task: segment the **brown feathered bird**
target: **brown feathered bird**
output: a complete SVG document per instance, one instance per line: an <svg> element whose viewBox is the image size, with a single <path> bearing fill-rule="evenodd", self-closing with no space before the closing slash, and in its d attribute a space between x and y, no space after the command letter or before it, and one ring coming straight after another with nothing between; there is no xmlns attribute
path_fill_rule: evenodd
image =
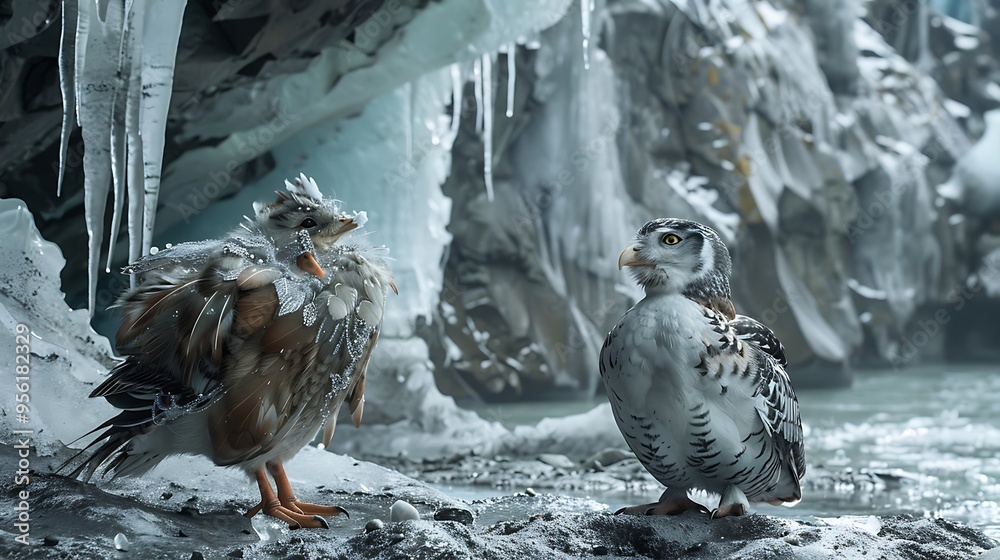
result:
<svg viewBox="0 0 1000 560"><path fill-rule="evenodd" d="M364 225L365 213L345 214L334 200L324 198L313 180L302 175L272 204L255 203L256 216L224 239L180 244L145 257L125 269L137 281L117 302L123 313L116 339L116 350L126 358L89 397L103 397L122 412L91 431L105 431L78 455L87 455L70 475L89 480L98 469L115 476L143 474L171 453L205 455L218 465L240 467L257 481L262 501L246 513L249 518L261 511L297 527L329 527L323 517L347 513L342 508L297 502L282 466L325 428L323 442L329 444L341 405L347 399L355 426L360 423L364 400L365 373L380 330L387 287L395 288L383 257L386 249L367 246L348 233ZM276 492L271 488L267 473L275 480Z"/></svg>

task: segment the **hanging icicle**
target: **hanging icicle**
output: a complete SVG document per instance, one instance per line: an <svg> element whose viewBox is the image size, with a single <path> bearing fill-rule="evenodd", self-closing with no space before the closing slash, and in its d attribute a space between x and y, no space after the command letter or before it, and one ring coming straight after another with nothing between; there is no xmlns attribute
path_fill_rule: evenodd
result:
<svg viewBox="0 0 1000 560"><path fill-rule="evenodd" d="M125 127L127 150L126 178L128 205L128 223L129 255L128 262L136 262L143 254L142 243L144 191L144 166L142 156L142 137L139 133L139 117L142 100L141 61L141 39L145 26L144 3L137 6L133 2L128 15L126 43L124 48L128 62L129 72L126 99ZM130 283L134 288L135 276L130 276Z"/></svg>
<svg viewBox="0 0 1000 560"><path fill-rule="evenodd" d="M452 89L452 115L451 124L449 132L449 140L446 146L449 150L457 137L459 130L463 99L463 84L461 68L458 64L452 64L450 68Z"/></svg>
<svg viewBox="0 0 1000 560"><path fill-rule="evenodd" d="M123 28L124 6L122 0L112 0L99 4L91 0L84 0L78 8L74 77L76 81L77 112L84 143L84 200L89 252L88 264L89 280L88 305L90 312L94 312L100 252L104 235L105 211L111 181L112 160L109 134L112 124L113 91L116 84Z"/></svg>
<svg viewBox="0 0 1000 560"><path fill-rule="evenodd" d="M474 93L476 105L476 111L475 130L477 133L482 131L482 120L483 116L482 107L483 101L482 74L481 58L476 58L473 63L473 79Z"/></svg>
<svg viewBox="0 0 1000 560"><path fill-rule="evenodd" d="M128 200L129 260L134 261L151 246L160 179L166 122L172 88L174 66L186 0L64 0L59 60L63 114L60 154L59 194L64 175L69 138L73 130L74 114L82 130L84 145L84 201L89 244L89 309L93 315L100 255L104 235L105 209L112 182L115 187L109 253L105 271L109 270L113 260L113 247L122 219L123 208Z"/></svg>
<svg viewBox="0 0 1000 560"><path fill-rule="evenodd" d="M142 96L139 118L139 123L143 138L142 151L144 171L143 236L142 241L143 253L147 252L152 244L165 138L166 119L169 108L177 50L186 0L148 0L144 29L151 31L142 35L142 62L141 66Z"/></svg>
<svg viewBox="0 0 1000 560"><path fill-rule="evenodd" d="M493 201L492 164L493 111L492 64L491 55L487 53L482 56L481 73L482 108L483 122L482 130L484 150L484 176L488 201Z"/></svg>
<svg viewBox="0 0 1000 560"><path fill-rule="evenodd" d="M410 82L404 85L404 91L406 96L405 121L405 153L407 162L413 163L413 137L414 105L415 101L414 82Z"/></svg>
<svg viewBox="0 0 1000 560"><path fill-rule="evenodd" d="M62 22L58 60L61 95L64 109L62 119L59 159L59 174L57 182L57 196L61 196L61 192L65 173L66 156L68 151L69 139L74 129L77 101L74 75L76 34L78 17L78 6L76 0L64 0L62 4Z"/></svg>
<svg viewBox="0 0 1000 560"><path fill-rule="evenodd" d="M515 88L516 72L516 42L509 43L506 50L508 79L507 86L507 95L506 118L512 118L514 113Z"/></svg>
<svg viewBox="0 0 1000 560"><path fill-rule="evenodd" d="M583 41L583 51L584 65L585 69L589 69L589 47L591 32L591 22L592 2L597 0L580 0L581 4L581 17Z"/></svg>

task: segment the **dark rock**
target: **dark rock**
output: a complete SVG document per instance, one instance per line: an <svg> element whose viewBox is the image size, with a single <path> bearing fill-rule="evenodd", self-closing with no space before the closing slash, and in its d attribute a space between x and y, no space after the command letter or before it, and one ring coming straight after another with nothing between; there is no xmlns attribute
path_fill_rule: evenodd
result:
<svg viewBox="0 0 1000 560"><path fill-rule="evenodd" d="M436 511L433 518L438 521L455 521L467 525L472 525L474 522L474 515L470 510L462 508L450 507L446 507Z"/></svg>

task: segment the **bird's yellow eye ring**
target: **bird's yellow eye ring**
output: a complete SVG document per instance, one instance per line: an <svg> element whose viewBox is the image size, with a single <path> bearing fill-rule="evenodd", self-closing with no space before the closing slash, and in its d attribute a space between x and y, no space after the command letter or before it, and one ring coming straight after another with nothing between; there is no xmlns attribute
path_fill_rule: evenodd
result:
<svg viewBox="0 0 1000 560"><path fill-rule="evenodd" d="M662 242L667 245L674 245L678 244L681 240L681 238L675 234L671 233L667 233L662 238Z"/></svg>

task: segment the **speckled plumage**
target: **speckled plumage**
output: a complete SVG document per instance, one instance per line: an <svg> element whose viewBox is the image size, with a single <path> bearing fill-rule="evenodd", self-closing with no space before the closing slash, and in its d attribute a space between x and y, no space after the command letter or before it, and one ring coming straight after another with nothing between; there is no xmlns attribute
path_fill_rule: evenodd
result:
<svg viewBox="0 0 1000 560"><path fill-rule="evenodd" d="M361 420L366 366L379 335L387 287L394 287L382 255L386 250L364 246L346 234L364 224L366 215L342 213L336 201L323 198L314 181L302 176L271 204L255 203L256 216L224 239L180 244L143 258L125 269L136 279L135 286L121 297L122 323L116 338L117 350L126 358L90 396L103 397L123 411L94 430L104 430L84 452L85 458L71 474L89 479L100 467L115 476L143 474L169 454L201 454L223 466L237 466L260 481L265 468L276 478L283 508L295 497L282 494L282 482L287 483L281 466L325 428L324 442L329 444L339 409L347 399L356 425ZM296 505L288 522L305 525ZM319 515L336 514L316 505Z"/></svg>
<svg viewBox="0 0 1000 560"><path fill-rule="evenodd" d="M716 515L737 515L745 512L748 502L797 502L801 497L800 480L805 470L803 441L797 401L784 368L784 349L769 328L748 317L736 315L730 300L729 278L731 265L727 249L714 231L694 221L663 219L650 222L638 231L635 245L623 251L619 266L629 266L647 295L625 314L609 334L601 352L600 367L615 419L629 446L649 472L667 488L659 503L629 509L629 513L672 513L698 507L686 498L688 490L698 488L722 495Z"/></svg>

